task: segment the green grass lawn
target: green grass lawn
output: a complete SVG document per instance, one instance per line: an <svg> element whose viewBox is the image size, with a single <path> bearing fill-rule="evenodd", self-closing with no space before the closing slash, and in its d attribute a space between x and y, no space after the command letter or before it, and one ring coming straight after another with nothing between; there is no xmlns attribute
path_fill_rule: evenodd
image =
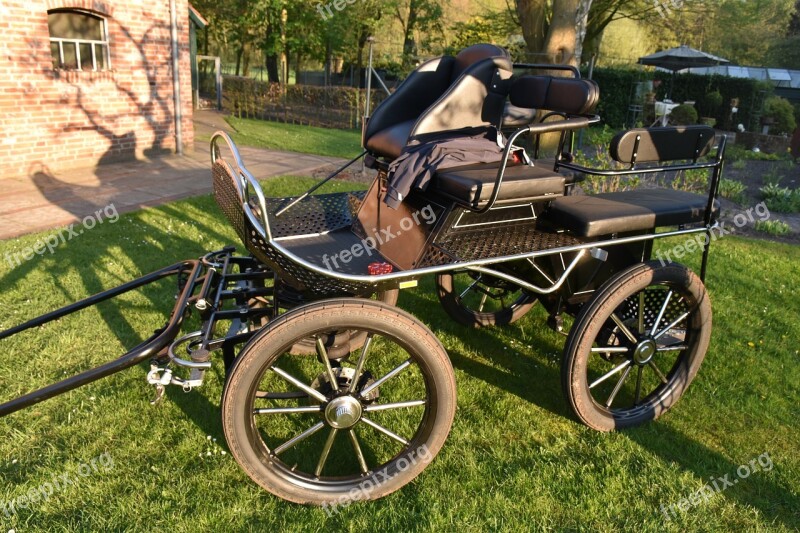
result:
<svg viewBox="0 0 800 533"><path fill-rule="evenodd" d="M145 364L0 419L0 506L63 475L77 482L7 517L0 507L0 530L28 531L238 531L372 531L518 531L550 528L611 531L790 530L800 529L800 458L797 440L800 429L800 319L800 247L726 237L712 247L709 287L715 313L712 343L706 361L682 402L658 421L632 430L606 435L589 430L572 419L560 395L559 367L564 338L544 327L546 315L538 307L518 323L502 329L466 330L450 320L437 303L431 278L401 295L399 305L424 321L443 342L453 362L459 388L457 413L451 435L437 459L411 485L379 501L354 504L331 518L321 509L287 503L258 488L238 467L225 448L218 411L223 377L220 357L201 388L189 394L170 387L161 405L149 405L154 390L145 383ZM236 242L235 235L208 196L123 215L116 224L105 224L59 247L52 255L39 256L13 269L0 261L0 330L158 268ZM112 359L160 326L173 303L172 280L0 342L0 402ZM737 479L736 469L767 452L774 467L758 472L667 521L659 506L679 503L713 478ZM268 195L288 195L306 189L309 179L287 178L267 182ZM0 242L0 258L34 244L46 233ZM107 453L95 472L82 466Z"/></svg>
<svg viewBox="0 0 800 533"><path fill-rule="evenodd" d="M228 116L226 120L235 130L232 135L235 142L242 145L336 157L349 159L353 158L361 153L361 132L354 130L341 130L308 126L297 125Z"/></svg>

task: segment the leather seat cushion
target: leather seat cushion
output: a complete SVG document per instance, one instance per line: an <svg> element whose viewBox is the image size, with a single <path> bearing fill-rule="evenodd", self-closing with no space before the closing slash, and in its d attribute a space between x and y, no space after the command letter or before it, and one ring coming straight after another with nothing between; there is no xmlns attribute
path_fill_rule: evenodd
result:
<svg viewBox="0 0 800 533"><path fill-rule="evenodd" d="M473 165L449 169L438 172L434 180L435 190L465 207L480 207L490 200L500 163ZM565 178L551 169L537 166L520 165L507 166L496 203L506 203L513 201L528 201L546 196L563 196Z"/></svg>
<svg viewBox="0 0 800 533"><path fill-rule="evenodd" d="M370 137L366 143L366 148L377 155L394 159L400 156L401 152L408 142L408 139L415 124L415 120L408 120L410 121L401 122L390 127L377 132Z"/></svg>
<svg viewBox="0 0 800 533"><path fill-rule="evenodd" d="M578 236L588 237L652 229L656 227L678 225L702 222L707 204L707 197L689 192L669 189L646 189L591 195L567 196L554 201L543 217L555 225L571 231ZM716 212L719 208L718 202L714 207Z"/></svg>

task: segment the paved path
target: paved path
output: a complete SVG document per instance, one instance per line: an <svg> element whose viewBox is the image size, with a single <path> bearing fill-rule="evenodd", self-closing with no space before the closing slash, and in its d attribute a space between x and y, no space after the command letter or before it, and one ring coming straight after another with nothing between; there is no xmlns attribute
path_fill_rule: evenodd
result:
<svg viewBox="0 0 800 533"><path fill-rule="evenodd" d="M36 170L29 176L13 178L0 178L0 240L67 225L112 204L120 213L211 192L210 165L208 141L215 130L229 128L221 114L210 111L197 111L195 115L195 135L200 139L195 144L195 151L182 156L173 155L148 161L133 161L53 173L45 169ZM244 147L239 148L250 172L259 178L288 174L299 175L313 175L335 167L344 161L336 158Z"/></svg>

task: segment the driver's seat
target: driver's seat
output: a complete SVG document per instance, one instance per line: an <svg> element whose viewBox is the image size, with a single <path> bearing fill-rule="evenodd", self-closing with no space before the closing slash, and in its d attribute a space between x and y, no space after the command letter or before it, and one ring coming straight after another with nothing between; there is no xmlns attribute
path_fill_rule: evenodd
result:
<svg viewBox="0 0 800 533"><path fill-rule="evenodd" d="M459 129L494 125L499 127L502 117L513 68L509 53L503 48L488 44L479 44L464 49L455 56L445 56L427 61L410 74L394 93L380 104L370 118L365 129L362 144L372 155L390 160L397 158L409 141L421 135Z"/></svg>

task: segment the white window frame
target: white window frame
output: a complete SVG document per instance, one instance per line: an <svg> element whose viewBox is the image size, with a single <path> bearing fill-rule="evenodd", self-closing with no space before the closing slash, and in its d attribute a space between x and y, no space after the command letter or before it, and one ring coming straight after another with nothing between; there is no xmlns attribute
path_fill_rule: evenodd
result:
<svg viewBox="0 0 800 533"><path fill-rule="evenodd" d="M70 13L76 13L89 16L100 19L102 23L103 34L106 40L96 40L74 39L60 38L50 36L50 43L54 43L58 44L59 56L59 66L55 69L60 70L74 70L83 71L80 48L80 44L89 44L92 52L92 71L99 72L111 70L111 62L109 41L108 26L106 18L100 15L85 10L75 9L59 9L48 11L48 15L53 12ZM64 68L64 43L72 44L75 48L76 52L77 69ZM97 60L96 45L100 45L105 57L105 69L99 70Z"/></svg>

